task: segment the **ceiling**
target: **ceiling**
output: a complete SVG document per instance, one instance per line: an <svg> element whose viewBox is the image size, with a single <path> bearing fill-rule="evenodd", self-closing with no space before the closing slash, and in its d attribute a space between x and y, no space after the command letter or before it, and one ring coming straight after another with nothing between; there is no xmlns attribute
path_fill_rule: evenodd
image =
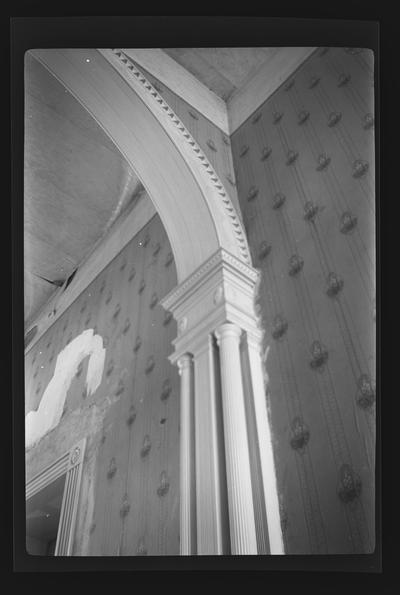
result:
<svg viewBox="0 0 400 595"><path fill-rule="evenodd" d="M254 48L173 48L163 49L166 53L227 103L236 92L247 84L257 71L276 55L280 48L269 48L258 47Z"/></svg>
<svg viewBox="0 0 400 595"><path fill-rule="evenodd" d="M139 180L118 150L96 122L74 97L43 66L27 53L25 61L25 144L24 203L24 260L25 322L27 326L58 288L84 260L108 230L119 214L131 205L142 186Z"/></svg>

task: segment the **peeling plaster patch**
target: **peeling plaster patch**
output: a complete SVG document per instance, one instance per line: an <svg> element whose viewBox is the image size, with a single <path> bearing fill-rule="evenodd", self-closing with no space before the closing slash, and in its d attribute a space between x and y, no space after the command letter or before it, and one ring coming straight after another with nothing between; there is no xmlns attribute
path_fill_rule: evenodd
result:
<svg viewBox="0 0 400 595"><path fill-rule="evenodd" d="M101 382L105 359L106 350L103 346L103 340L101 336L94 333L93 329L87 329L73 340L58 354L54 374L43 394L38 410L29 412L25 418L26 448L33 445L48 432L59 424L67 393L80 363L85 357L90 356L86 378L86 386L89 396L96 391Z"/></svg>

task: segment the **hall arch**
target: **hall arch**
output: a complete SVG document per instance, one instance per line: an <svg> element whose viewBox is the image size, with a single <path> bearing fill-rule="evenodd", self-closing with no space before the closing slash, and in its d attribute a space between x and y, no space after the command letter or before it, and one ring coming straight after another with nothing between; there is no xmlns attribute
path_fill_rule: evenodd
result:
<svg viewBox="0 0 400 595"><path fill-rule="evenodd" d="M226 190L206 157L196 142L171 109L130 59L119 50L71 49L35 50L29 51L42 65L46 67L87 110L115 144L140 179L147 191L162 221L170 241L176 264L178 284L182 282L219 249L223 249L250 266L251 258L244 229Z"/></svg>
<svg viewBox="0 0 400 595"><path fill-rule="evenodd" d="M271 435L266 406L261 352L263 335L256 307L256 297L260 272L251 267L251 258L244 229L227 192L202 150L168 105L131 60L120 50L58 49L54 50L31 50L32 55L64 85L92 116L111 139L142 182L165 228L175 259L178 286L160 301L178 322L178 335L173 342L174 352L168 359L179 366L181 377L181 402L186 404L182 417L180 447L182 466L180 493L181 503L181 555L236 555L264 553L280 554L284 552ZM256 412L252 432L258 467L252 466L245 406L246 399L252 400ZM222 401L217 412L217 385L221 380ZM242 365L240 344L246 349L247 369ZM214 354L216 342L222 357L218 363ZM257 504L253 486L255 481L260 487ZM257 516L256 507L266 513Z"/></svg>

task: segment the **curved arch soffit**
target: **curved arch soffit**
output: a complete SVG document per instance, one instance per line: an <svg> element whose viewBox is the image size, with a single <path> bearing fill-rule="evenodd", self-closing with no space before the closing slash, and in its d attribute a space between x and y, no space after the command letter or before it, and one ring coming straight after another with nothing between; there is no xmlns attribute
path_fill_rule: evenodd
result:
<svg viewBox="0 0 400 595"><path fill-rule="evenodd" d="M162 220L171 244L176 263L178 283L182 282L219 248L223 248L248 265L251 261L246 236L239 218L226 190L201 149L180 120L130 59L118 50L54 49L48 50L30 50L31 54L56 77L87 110L111 139L141 180Z"/></svg>

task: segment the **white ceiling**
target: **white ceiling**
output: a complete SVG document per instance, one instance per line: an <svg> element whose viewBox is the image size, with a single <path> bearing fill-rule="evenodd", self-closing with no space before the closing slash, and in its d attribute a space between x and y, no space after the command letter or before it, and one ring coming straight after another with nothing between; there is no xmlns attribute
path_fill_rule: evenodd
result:
<svg viewBox="0 0 400 595"><path fill-rule="evenodd" d="M28 53L25 64L25 135L24 224L25 324L30 322L58 287L50 282L62 282L78 267L109 228L120 212L129 205L141 186L140 182L110 139L82 106L51 74Z"/></svg>
<svg viewBox="0 0 400 595"><path fill-rule="evenodd" d="M164 52L185 68L212 91L227 103L237 91L247 84L250 79L254 77L258 70L273 58L280 48L269 48L258 47L254 48L164 48Z"/></svg>

